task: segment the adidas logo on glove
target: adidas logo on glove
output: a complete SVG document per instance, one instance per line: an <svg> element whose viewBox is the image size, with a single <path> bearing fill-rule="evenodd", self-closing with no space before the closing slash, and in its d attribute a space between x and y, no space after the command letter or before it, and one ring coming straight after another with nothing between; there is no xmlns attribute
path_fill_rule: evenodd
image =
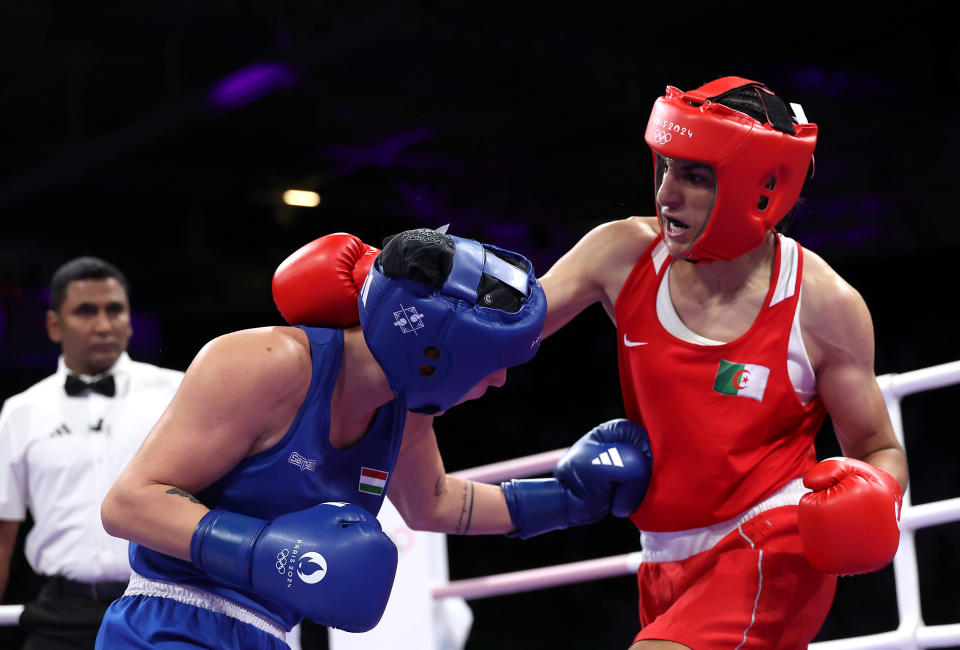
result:
<svg viewBox="0 0 960 650"><path fill-rule="evenodd" d="M591 464L596 465L614 465L618 467L624 467L624 464L616 447L610 447L608 450L603 452L593 459L592 459Z"/></svg>

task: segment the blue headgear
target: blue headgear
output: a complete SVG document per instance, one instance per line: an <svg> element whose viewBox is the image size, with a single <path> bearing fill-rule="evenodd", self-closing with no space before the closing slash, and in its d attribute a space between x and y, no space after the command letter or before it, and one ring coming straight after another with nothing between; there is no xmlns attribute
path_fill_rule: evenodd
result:
<svg viewBox="0 0 960 650"><path fill-rule="evenodd" d="M406 401L408 410L433 414L451 407L483 378L500 369L525 363L533 357L538 349L546 313L546 298L529 261L521 255L470 240L452 236L455 246L452 268L440 290L413 280L384 276L379 259L374 262L361 290L358 302L360 321L367 345L384 372L394 393ZM478 290L484 273L514 288L525 298L519 310L510 312L478 304ZM527 271L505 261L511 258L524 261Z"/></svg>

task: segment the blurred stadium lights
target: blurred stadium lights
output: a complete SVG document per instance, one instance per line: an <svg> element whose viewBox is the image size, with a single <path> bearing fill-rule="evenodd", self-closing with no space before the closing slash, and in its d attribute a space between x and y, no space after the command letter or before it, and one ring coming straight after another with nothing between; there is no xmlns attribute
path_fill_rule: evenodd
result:
<svg viewBox="0 0 960 650"><path fill-rule="evenodd" d="M315 207L319 205L321 201L320 195L316 192L303 190L289 189L283 193L283 200L285 204L293 206L304 207Z"/></svg>

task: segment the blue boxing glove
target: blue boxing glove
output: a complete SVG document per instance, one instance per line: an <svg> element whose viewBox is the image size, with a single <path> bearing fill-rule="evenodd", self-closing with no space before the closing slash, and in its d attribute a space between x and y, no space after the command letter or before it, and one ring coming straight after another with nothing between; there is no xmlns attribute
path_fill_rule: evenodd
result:
<svg viewBox="0 0 960 650"><path fill-rule="evenodd" d="M353 632L365 632L376 626L382 616L392 588L398 561L397 547L382 530L376 518L358 506L344 503L326 503L301 511L282 515L271 522L223 510L211 510L200 520L191 540L191 561L209 575L282 604L320 624Z"/></svg>
<svg viewBox="0 0 960 650"><path fill-rule="evenodd" d="M639 507L647 491L652 463L652 455L647 432L642 426L628 419L614 419L599 425L586 434L571 447L558 463L554 471L555 476L580 498L585 499L593 497L610 500L610 509L616 517L628 517Z"/></svg>
<svg viewBox="0 0 960 650"><path fill-rule="evenodd" d="M518 536L525 539L546 532L597 521L612 510L617 517L628 517L642 502L649 482L652 459L647 433L640 425L624 418L599 424L568 449L555 468L553 479L513 480L501 484L515 529L509 536Z"/></svg>

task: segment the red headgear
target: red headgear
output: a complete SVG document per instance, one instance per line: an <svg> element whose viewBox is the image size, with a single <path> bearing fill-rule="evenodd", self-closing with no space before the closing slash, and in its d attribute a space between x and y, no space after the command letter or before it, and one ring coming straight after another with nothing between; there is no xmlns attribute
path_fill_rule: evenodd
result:
<svg viewBox="0 0 960 650"><path fill-rule="evenodd" d="M653 149L655 168L658 156L708 163L717 176L717 194L713 209L702 233L684 256L690 260L707 262L733 259L759 245L767 232L786 215L796 202L808 173L812 167L818 127L814 124L793 122L783 102L762 84L739 77L723 77L687 93L668 85L665 95L656 100L645 133L645 142ZM744 87L755 87L766 109L768 120L764 122L716 102L726 94Z"/></svg>

